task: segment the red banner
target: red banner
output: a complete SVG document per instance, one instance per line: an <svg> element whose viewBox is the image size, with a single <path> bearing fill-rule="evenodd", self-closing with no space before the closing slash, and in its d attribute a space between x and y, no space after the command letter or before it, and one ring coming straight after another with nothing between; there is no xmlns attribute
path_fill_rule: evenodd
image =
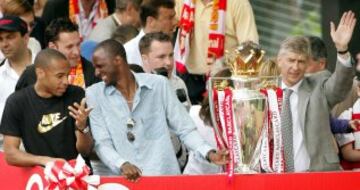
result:
<svg viewBox="0 0 360 190"><path fill-rule="evenodd" d="M284 190L290 189L295 190L314 189L318 190L341 189L358 189L360 186L360 172L319 172L315 173L302 173L280 174L260 174L234 175L234 179L233 184L229 185L228 180L226 175L222 175L176 176L146 176L140 178L138 182L134 183L126 181L123 177L101 177L101 185L107 184L108 186L115 185L121 185L126 187L131 190L141 189L162 190L164 189L169 190L189 190L193 189L200 190L230 189L255 190L269 189ZM45 184L45 181L43 177L43 167L23 168L10 166L5 163L2 152L0 154L0 188L3 189L25 190L27 185L31 180L35 181L41 179L41 183ZM33 184L33 187L28 187L28 189L37 190L44 189Z"/></svg>

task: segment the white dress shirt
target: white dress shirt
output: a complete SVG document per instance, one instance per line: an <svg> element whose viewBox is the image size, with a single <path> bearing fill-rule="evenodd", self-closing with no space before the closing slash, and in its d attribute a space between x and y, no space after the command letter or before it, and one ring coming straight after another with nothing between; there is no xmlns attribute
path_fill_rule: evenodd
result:
<svg viewBox="0 0 360 190"><path fill-rule="evenodd" d="M0 119L1 119L5 104L7 98L10 94L14 92L16 84L19 78L19 76L16 72L16 71L11 68L9 63L6 59L4 65L0 67L0 84L1 88L0 95Z"/></svg>
<svg viewBox="0 0 360 190"><path fill-rule="evenodd" d="M7 97L15 91L15 87L18 80L20 76L16 73L16 72L10 65L8 59L6 59L4 63L5 64L0 67L0 88L1 86L0 95L0 124L3 112ZM32 60L31 64L34 62L35 56L32 56Z"/></svg>
<svg viewBox="0 0 360 190"><path fill-rule="evenodd" d="M141 39L145 34L143 30L141 30L137 36L131 40L126 43L125 43L124 47L126 52L127 60L128 63L131 64L136 64L142 66L143 66L143 64L140 51L139 48L139 43Z"/></svg>
<svg viewBox="0 0 360 190"><path fill-rule="evenodd" d="M299 98L298 96L299 88L303 80L300 80L300 81L291 87L287 87L283 81L282 84L282 89L286 89L287 88L293 90L293 92L290 97L290 105L292 117L293 131L293 146L294 164L295 172L305 171L308 170L310 163L310 158L307 151L304 141L304 126L301 126L301 123L300 123L298 110Z"/></svg>

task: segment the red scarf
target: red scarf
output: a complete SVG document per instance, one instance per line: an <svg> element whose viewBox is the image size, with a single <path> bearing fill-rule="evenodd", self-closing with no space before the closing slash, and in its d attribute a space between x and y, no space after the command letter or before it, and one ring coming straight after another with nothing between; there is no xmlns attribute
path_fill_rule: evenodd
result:
<svg viewBox="0 0 360 190"><path fill-rule="evenodd" d="M76 67L72 67L69 74L68 78L69 84L70 84L81 87L81 88L85 88L85 80L83 72L83 68L80 60Z"/></svg>
<svg viewBox="0 0 360 190"><path fill-rule="evenodd" d="M195 6L196 0L184 0L184 2L181 13L181 17L179 23L179 28L176 42L174 51L174 55L176 66L177 71L182 74L187 72L186 69L185 63L190 51L190 41L191 35L194 29L195 11ZM208 59L214 64L216 60L222 58L224 54L225 25L226 5L226 0L213 0L212 12L210 20L209 31L209 36Z"/></svg>

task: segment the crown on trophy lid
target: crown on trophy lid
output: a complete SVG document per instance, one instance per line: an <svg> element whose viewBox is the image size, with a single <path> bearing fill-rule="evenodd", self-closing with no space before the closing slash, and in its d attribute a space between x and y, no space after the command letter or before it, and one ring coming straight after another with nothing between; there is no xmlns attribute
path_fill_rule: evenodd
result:
<svg viewBox="0 0 360 190"><path fill-rule="evenodd" d="M226 50L225 53L225 63L230 69L232 73L232 76L249 77L258 75L260 65L261 65L263 58L265 54L265 51L261 49L259 45L251 41L246 41L248 42L243 42L238 48L230 52Z"/></svg>

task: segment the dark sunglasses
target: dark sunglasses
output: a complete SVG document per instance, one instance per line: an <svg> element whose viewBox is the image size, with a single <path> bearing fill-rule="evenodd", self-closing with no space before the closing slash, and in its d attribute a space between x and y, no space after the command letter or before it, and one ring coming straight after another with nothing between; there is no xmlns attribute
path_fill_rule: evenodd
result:
<svg viewBox="0 0 360 190"><path fill-rule="evenodd" d="M135 136L133 132L130 131L134 128L135 124L135 122L134 119L130 118L129 118L127 122L127 138L129 142L131 142L135 141Z"/></svg>

